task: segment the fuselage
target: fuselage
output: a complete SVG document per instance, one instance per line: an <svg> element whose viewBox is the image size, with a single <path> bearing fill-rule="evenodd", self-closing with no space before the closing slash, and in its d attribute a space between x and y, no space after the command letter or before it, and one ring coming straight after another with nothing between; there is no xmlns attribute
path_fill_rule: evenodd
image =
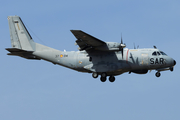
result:
<svg viewBox="0 0 180 120"><path fill-rule="evenodd" d="M58 64L72 69L81 72L86 72L90 73L95 72L99 73L106 72L108 76L109 75L119 75L126 72L132 72L140 74L146 74L148 70L159 69L170 67L174 65L174 60L163 52L157 49L128 49L124 49L123 57L121 51L113 52L104 52L100 51L95 53L91 53L91 52L87 53L86 51L72 51L68 52L64 51L53 51L55 52L50 51L48 55L48 51L44 51L44 58L48 61L50 61L54 63L54 64ZM43 52L41 50L39 58L43 58ZM33 53L37 56L38 56L37 52ZM49 60L47 59L48 57L49 55Z"/></svg>

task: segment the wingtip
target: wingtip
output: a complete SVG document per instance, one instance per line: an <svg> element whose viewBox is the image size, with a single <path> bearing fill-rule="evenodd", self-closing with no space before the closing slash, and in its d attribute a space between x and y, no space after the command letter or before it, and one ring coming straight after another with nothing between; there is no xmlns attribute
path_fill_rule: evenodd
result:
<svg viewBox="0 0 180 120"><path fill-rule="evenodd" d="M82 31L80 30L70 30L71 32L76 31Z"/></svg>

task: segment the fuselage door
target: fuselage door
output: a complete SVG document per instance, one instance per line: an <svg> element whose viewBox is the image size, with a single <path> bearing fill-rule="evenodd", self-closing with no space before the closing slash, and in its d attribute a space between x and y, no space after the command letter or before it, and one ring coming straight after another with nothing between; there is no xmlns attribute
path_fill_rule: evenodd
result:
<svg viewBox="0 0 180 120"><path fill-rule="evenodd" d="M149 57L147 53L142 53L141 56L141 65L146 66L149 64L149 60L148 62L149 58Z"/></svg>

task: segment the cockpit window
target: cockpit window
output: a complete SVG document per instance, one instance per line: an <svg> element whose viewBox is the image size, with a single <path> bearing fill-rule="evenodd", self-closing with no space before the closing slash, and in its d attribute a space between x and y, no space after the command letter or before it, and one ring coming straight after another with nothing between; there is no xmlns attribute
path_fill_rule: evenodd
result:
<svg viewBox="0 0 180 120"><path fill-rule="evenodd" d="M156 56L157 55L156 51L151 54L154 56Z"/></svg>
<svg viewBox="0 0 180 120"><path fill-rule="evenodd" d="M160 52L157 52L158 55L161 55Z"/></svg>
<svg viewBox="0 0 180 120"><path fill-rule="evenodd" d="M155 51L151 54L154 56L165 55L166 55L164 52L160 51Z"/></svg>
<svg viewBox="0 0 180 120"><path fill-rule="evenodd" d="M162 55L166 55L164 52L160 51L160 52Z"/></svg>

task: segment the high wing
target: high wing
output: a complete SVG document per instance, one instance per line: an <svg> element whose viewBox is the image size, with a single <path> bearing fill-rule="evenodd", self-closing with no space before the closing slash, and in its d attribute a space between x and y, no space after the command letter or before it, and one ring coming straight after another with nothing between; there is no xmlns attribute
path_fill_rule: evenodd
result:
<svg viewBox="0 0 180 120"><path fill-rule="evenodd" d="M101 46L106 45L106 43L88 34L80 30L71 30L71 31L76 38L77 38L76 43L79 45L80 49L79 48L80 51L84 50L88 50Z"/></svg>

